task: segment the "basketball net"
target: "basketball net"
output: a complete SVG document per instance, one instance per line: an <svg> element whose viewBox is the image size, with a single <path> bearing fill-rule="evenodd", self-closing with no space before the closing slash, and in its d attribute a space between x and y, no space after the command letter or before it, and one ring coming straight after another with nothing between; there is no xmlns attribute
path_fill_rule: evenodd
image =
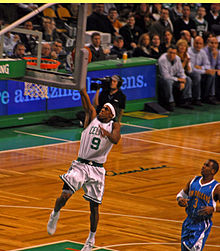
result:
<svg viewBox="0 0 220 251"><path fill-rule="evenodd" d="M48 98L48 86L33 83L25 82L25 86L24 95L26 96L35 97ZM56 71L60 64L60 62L52 59L41 58L40 68L42 69ZM27 65L32 65L36 66L37 64L37 58L35 57L24 57L25 60L27 60Z"/></svg>
<svg viewBox="0 0 220 251"><path fill-rule="evenodd" d="M25 96L34 97L48 98L48 86L46 86L38 84L26 82L23 84L25 84L25 88L24 93Z"/></svg>

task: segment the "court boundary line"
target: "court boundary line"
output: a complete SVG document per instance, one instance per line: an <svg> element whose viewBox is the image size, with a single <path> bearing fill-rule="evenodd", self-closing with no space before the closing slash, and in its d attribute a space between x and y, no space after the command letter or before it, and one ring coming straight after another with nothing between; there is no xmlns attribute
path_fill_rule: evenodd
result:
<svg viewBox="0 0 220 251"><path fill-rule="evenodd" d="M100 212L100 215L107 215L114 216L127 217L132 218L149 220L160 221L170 222L177 223L182 223L184 219L180 221L179 220L175 220L169 219L159 218L144 216L135 215L123 214L116 213ZM42 207L26 206L8 205L6 205L0 204L0 208L8 208L29 209L46 210L53 210L53 208ZM73 209L63 208L62 211L71 212L83 213L90 214L90 211L84 210L77 210ZM220 226L217 226L213 225L212 227L220 229Z"/></svg>
<svg viewBox="0 0 220 251"><path fill-rule="evenodd" d="M139 128L148 129L152 131L157 130L161 130L159 129L158 129L150 127L143 126L132 124L125 123L121 123L121 124L126 126L135 127Z"/></svg>
<svg viewBox="0 0 220 251"><path fill-rule="evenodd" d="M160 142L156 141L147 140L135 138L130 137L126 135L127 136L123 136L123 138L126 138L139 141L155 144L163 145L166 146L180 148L186 150L190 150L206 153L218 155L220 155L220 153L207 151L205 150L198 149L194 148L186 147L170 144Z"/></svg>
<svg viewBox="0 0 220 251"><path fill-rule="evenodd" d="M15 151L30 150L39 148L43 147L47 147L60 145L65 144L76 143L80 142L79 139L78 141L66 142L57 143L44 145L35 146L27 147L20 148L16 149L12 149L0 151L0 155L2 153L6 153Z"/></svg>
<svg viewBox="0 0 220 251"><path fill-rule="evenodd" d="M97 251L101 249L109 249L113 251L118 251L114 249L110 249L113 247L131 246L144 245L173 245L171 246L177 245L181 245L181 243L177 242L139 242L135 242L133 243L126 243L116 244L98 247L96 247L91 250L96 251ZM58 241L49 243L32 246L23 248L15 249L9 251L19 251L26 250L34 248L43 247L48 245L52 245L55 244L55 245L60 243L69 242L83 245L84 243L79 242L75 241L67 240L61 240L63 241ZM208 247L212 247L216 248L220 247L220 245L207 244L204 246Z"/></svg>
<svg viewBox="0 0 220 251"><path fill-rule="evenodd" d="M158 242L144 242L142 243L126 243L118 244L110 245L102 247L103 248L119 247L123 246L127 246L142 245L181 245L181 243L175 242L171 243L161 242L162 243ZM220 247L220 245L206 244L205 243L205 247L212 247L216 248ZM93 248L95 249L91 249L94 251L101 249L99 248Z"/></svg>
<svg viewBox="0 0 220 251"><path fill-rule="evenodd" d="M83 245L85 244L80 242L68 240L63 240L61 241L51 242L49 243L41 244L28 247L16 249L10 250L11 251L20 251L36 248L43 247L49 245L54 245L55 243L55 245L60 243L69 242ZM96 246L95 249L97 250L101 248L102 248L104 247L100 247ZM113 249L112 249L108 248L111 251L118 251Z"/></svg>
<svg viewBox="0 0 220 251"><path fill-rule="evenodd" d="M68 240L61 240L63 241L58 241L49 243L36 245L29 247L22 248L10 250L11 251L15 251L26 250L32 248L36 248L41 247L47 245L59 244L60 243L70 241ZM84 244L79 242L78 242L74 242L78 244ZM70 242L72 242L71 240Z"/></svg>
<svg viewBox="0 0 220 251"><path fill-rule="evenodd" d="M130 133L122 134L122 137L129 135L134 135L143 133L143 134L156 131L161 131L177 129L187 128L188 127L201 126L205 125L210 124L220 123L220 121L213 121L215 122L210 122L198 124L182 126L178 127L167 128L159 129L153 129L152 127L152 130L139 132L134 133ZM73 141L67 140L67 142L57 143L44 145L28 147L20 148L16 149L12 149L0 151L0 154L3 153L17 151L33 149L43 147L54 146L58 145L63 144L77 143L81 141L79 140ZM135 125L127 124L130 126L134 126L135 128ZM60 138L61 141L65 141L63 138L63 140ZM44 136L45 138L48 136ZM34 135L37 136L37 134ZM41 136L40 134L39 137Z"/></svg>
<svg viewBox="0 0 220 251"><path fill-rule="evenodd" d="M156 242L145 242L141 243L126 243L116 244L104 246L97 246L91 250L96 251L97 251L101 249L109 249L113 251L118 251L110 248L112 248L124 246L145 245L179 245L182 243L176 243ZM183 220L182 221L166 219L152 217L133 215L122 214L112 213L100 212L100 214L106 215L110 215L133 218L143 219L147 220L162 221L169 222L178 223L182 224ZM68 242L75 243L83 245L85 243L77 242L78 241L62 240L64 241L59 241L50 243L40 244L40 245L23 248L10 250L11 251L18 251L27 250L33 248L60 243L64 242ZM24 208L46 210L52 210L52 208L35 207L25 206L20 206L4 205L0 205L0 207L4 207L17 208L23 209ZM63 208L62 211L71 212L85 213L90 214L90 211L67 209ZM220 248L220 245L208 244L205 245L208 247ZM217 226L213 225L212 228L215 228L220 229L220 226Z"/></svg>
<svg viewBox="0 0 220 251"><path fill-rule="evenodd" d="M45 138L59 141L70 142L75 142L73 141L64 139L53 137L43 135L30 133L16 130L13 131L13 132L21 134L23 134L31 136Z"/></svg>

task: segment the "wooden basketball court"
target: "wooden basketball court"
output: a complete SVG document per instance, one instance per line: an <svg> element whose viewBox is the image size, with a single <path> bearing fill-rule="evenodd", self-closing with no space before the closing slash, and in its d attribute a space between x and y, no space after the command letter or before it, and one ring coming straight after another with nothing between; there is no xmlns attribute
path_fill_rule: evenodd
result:
<svg viewBox="0 0 220 251"><path fill-rule="evenodd" d="M195 125L151 130L145 130L141 132L123 134L120 143L112 149L105 167L107 172L104 199L100 211L100 220L96 238L96 250L119 250L123 251L138 250L155 251L164 250L171 251L180 250L181 224L185 217L184 208L177 207L176 194L181 190L188 180L199 174L204 161L209 158L215 159L220 162L220 121ZM89 210L88 203L82 198L83 190L78 191L69 201L61 213L56 232L53 236L49 236L46 229L48 218L56 199L60 194L63 183L58 176L66 172L72 162L77 156L79 141L70 141L66 141L32 147L0 151L0 174L1 178L0 191L0 250L32 250L59 250L57 249L40 249L31 247L68 240L78 243L84 243L88 235L89 227ZM214 224L204 250L209 251L215 251L220 250L220 214L215 213L213 219ZM29 135L17 134L22 141ZM216 176L216 180L220 180L220 171ZM70 248L64 248L61 250L81 250Z"/></svg>
<svg viewBox="0 0 220 251"><path fill-rule="evenodd" d="M92 250L109 250L128 251L132 250L155 251L171 251L180 250L181 225L185 217L184 208L177 207L176 194L181 190L188 180L199 174L203 163L210 158L220 161L220 119L219 112L211 113L202 106L203 119L196 123L199 115L194 111L189 111L181 116L182 121L170 121L168 118L162 126L158 126L158 121L155 117L152 121L135 117L129 121L129 125L123 125L122 129L123 133L120 143L112 149L105 167L107 172L104 199L100 211L100 220L96 237L96 247ZM67 171L72 161L76 159L79 146L79 130L74 131L70 128L61 130L34 126L30 131L28 127L13 129L4 129L0 131L0 233L0 251L30 250L41 251L80 250L88 235L89 229L89 204L82 198L83 190L78 191L70 200L64 209L62 209L56 232L52 237L47 234L47 222L56 199L60 195L63 184L59 176ZM75 75L70 79L60 74L47 74L40 71L34 74L30 68L22 80L28 82L49 85L58 86L65 81L66 85L62 84L63 88L72 87L74 82L78 84L76 89L80 89L86 83L86 68L88 59L84 43L84 32L86 24L82 19L86 14L86 8L82 6L78 22L75 63ZM206 251L215 251L220 250L220 214L214 214L214 224L205 248ZM1 30L1 35L5 33L7 28L13 29L18 23ZM26 21L26 16L18 20L19 23ZM215 179L220 180L220 170ZM193 118L195 125L190 125ZM126 116L122 122L127 122ZM47 7L42 5L42 10Z"/></svg>

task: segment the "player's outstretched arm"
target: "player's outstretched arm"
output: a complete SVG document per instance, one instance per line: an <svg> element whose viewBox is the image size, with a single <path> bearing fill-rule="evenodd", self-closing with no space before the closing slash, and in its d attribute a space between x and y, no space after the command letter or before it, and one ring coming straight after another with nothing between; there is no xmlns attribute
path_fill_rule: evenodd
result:
<svg viewBox="0 0 220 251"><path fill-rule="evenodd" d="M80 89L80 93L83 107L85 111L85 112L89 114L90 120L93 120L96 116L96 114L97 116L96 111L94 107L91 103L90 99L86 91L86 88L85 88L81 90Z"/></svg>

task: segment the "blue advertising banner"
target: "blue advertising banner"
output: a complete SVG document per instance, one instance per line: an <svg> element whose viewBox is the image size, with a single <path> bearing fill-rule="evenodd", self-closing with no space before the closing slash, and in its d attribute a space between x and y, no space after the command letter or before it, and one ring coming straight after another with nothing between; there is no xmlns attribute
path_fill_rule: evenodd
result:
<svg viewBox="0 0 220 251"><path fill-rule="evenodd" d="M43 111L55 109L61 109L74 107L81 106L80 93L76 90L63 89L52 87L48 87L48 99L37 97L39 98L32 98L24 95L24 83L10 80L2 80L0 83L0 115L8 115L26 113L32 112ZM115 74L119 74L123 79L123 84L121 88L127 97L127 100L141 99L155 97L156 81L156 65L145 65L141 66L113 69L108 69L96 71L89 71L87 75L87 92L92 99L96 91L91 91L90 86L93 78L102 78L107 76L111 76Z"/></svg>

